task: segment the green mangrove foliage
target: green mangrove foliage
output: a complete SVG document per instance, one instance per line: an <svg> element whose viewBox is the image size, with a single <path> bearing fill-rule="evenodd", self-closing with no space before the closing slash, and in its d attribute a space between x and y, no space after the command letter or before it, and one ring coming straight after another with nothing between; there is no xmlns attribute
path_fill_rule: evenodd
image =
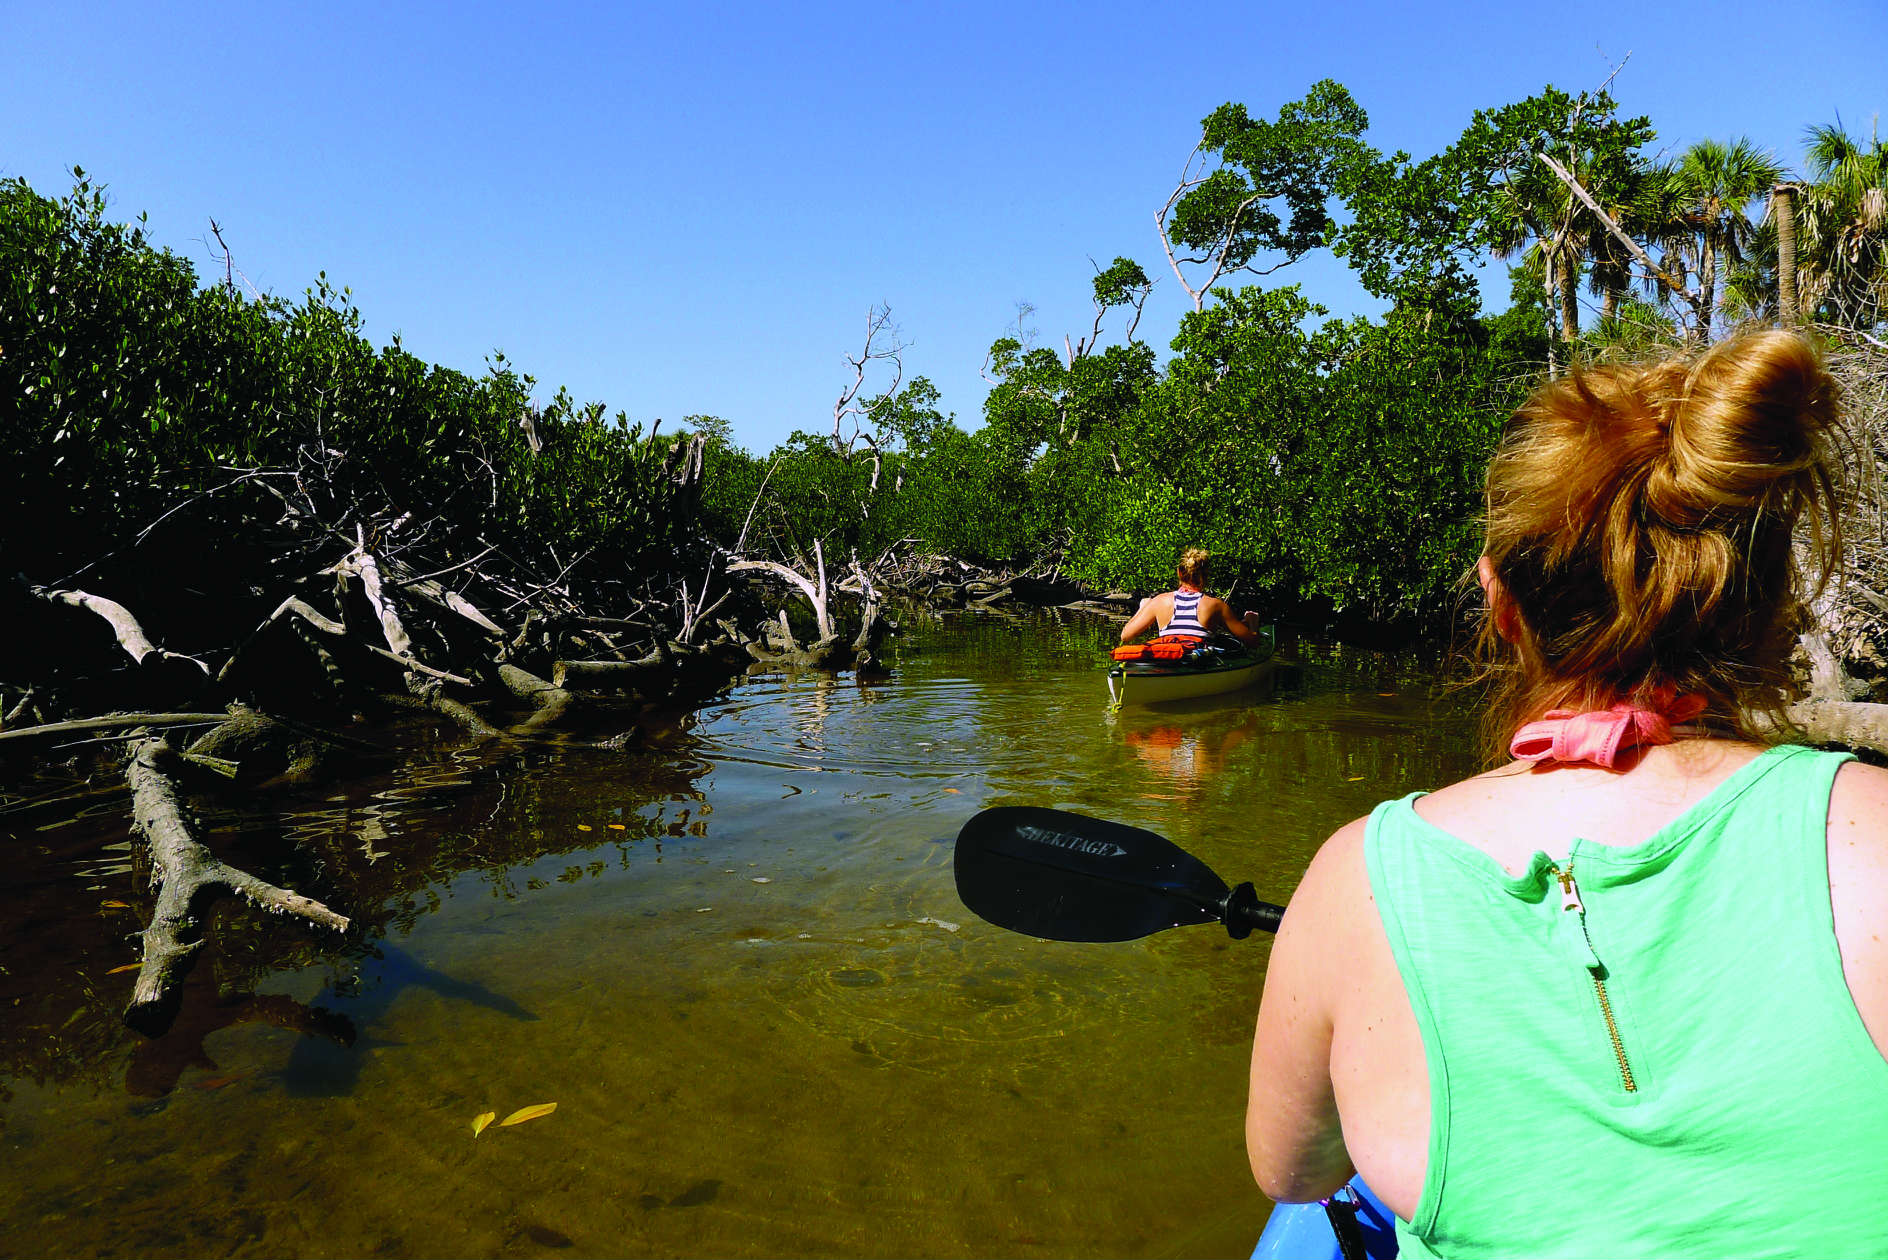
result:
<svg viewBox="0 0 1888 1260"><path fill-rule="evenodd" d="M561 393L541 410L530 405L532 382L496 355L480 377L426 364L394 342L378 350L361 336L361 313L324 277L298 300L245 296L224 283L200 288L190 263L151 244L142 225L110 222L102 189L79 172L69 195L49 199L18 179L0 182L0 535L7 539L9 568L50 583L83 569L146 586L214 566L240 590L280 560L262 547L265 524L311 506L297 492L322 496L313 506L327 528L349 529L369 513L445 540L448 555L490 546L506 551L579 587L594 577L666 569L700 548L694 515L664 463L670 445Z"/></svg>

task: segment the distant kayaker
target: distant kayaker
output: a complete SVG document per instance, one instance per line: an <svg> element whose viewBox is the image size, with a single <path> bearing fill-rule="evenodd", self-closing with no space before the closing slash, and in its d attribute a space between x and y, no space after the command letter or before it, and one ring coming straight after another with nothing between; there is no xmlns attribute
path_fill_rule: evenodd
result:
<svg viewBox="0 0 1888 1260"><path fill-rule="evenodd" d="M1502 766L1462 783L1384 803L1327 840L1296 890L1271 953L1254 1044L1246 1138L1257 1182L1275 1200L1328 1197L1357 1170L1397 1217L1402 1256L1888 1256L1888 772L1840 755L1776 742L1799 607L1839 559L1831 454L1837 391L1807 340L1772 331L1732 339L1694 357L1580 371L1542 386L1512 419L1487 472L1481 647L1497 687L1488 720ZM1793 564L1793 538L1813 565Z"/></svg>
<svg viewBox="0 0 1888 1260"><path fill-rule="evenodd" d="M1188 548L1180 557L1176 571L1177 589L1145 599L1120 632L1122 644L1156 630L1162 636L1184 636L1204 639L1212 632L1222 632L1253 646L1261 642L1259 614L1249 611L1236 618L1226 602L1204 592L1209 570L1210 553L1199 547Z"/></svg>

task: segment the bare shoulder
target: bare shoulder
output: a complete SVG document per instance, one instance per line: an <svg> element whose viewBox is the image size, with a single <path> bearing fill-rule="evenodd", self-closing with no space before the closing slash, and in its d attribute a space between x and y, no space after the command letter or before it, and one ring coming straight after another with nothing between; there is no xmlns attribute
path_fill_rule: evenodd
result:
<svg viewBox="0 0 1888 1260"><path fill-rule="evenodd" d="M1319 849L1291 897L1274 942L1267 968L1266 990L1269 998L1288 994L1287 1001L1320 1011L1326 1027L1343 962L1354 950L1357 925L1369 917L1360 908L1369 894L1363 854L1366 819L1358 819L1332 834Z"/></svg>
<svg viewBox="0 0 1888 1260"><path fill-rule="evenodd" d="M1831 878L1839 893L1862 898L1873 910L1888 913L1888 769L1849 761L1838 770L1831 790L1828 812L1828 841Z"/></svg>
<svg viewBox="0 0 1888 1260"><path fill-rule="evenodd" d="M1308 881L1315 871L1321 880L1340 881L1363 870L1363 852L1368 823L1368 817L1359 817L1346 824L1331 835L1320 848L1307 872Z"/></svg>
<svg viewBox="0 0 1888 1260"><path fill-rule="evenodd" d="M1871 833L1878 843L1888 841L1888 769L1851 760L1837 771L1830 799L1829 816L1832 833L1839 827L1860 837Z"/></svg>
<svg viewBox="0 0 1888 1260"><path fill-rule="evenodd" d="M1426 814L1436 809L1449 810L1476 807L1504 797L1528 782L1531 776L1532 766L1514 762L1426 793L1421 799L1420 808Z"/></svg>
<svg viewBox="0 0 1888 1260"><path fill-rule="evenodd" d="M1367 818L1359 818L1338 829L1321 846L1292 897L1287 921L1296 929L1309 932L1326 941L1341 937L1354 928L1358 918L1357 907L1371 898L1364 853Z"/></svg>
<svg viewBox="0 0 1888 1260"><path fill-rule="evenodd" d="M1421 817L1443 829L1473 842L1479 835L1499 830L1519 800L1538 789L1530 766L1517 763L1491 770L1426 793L1416 802L1416 811Z"/></svg>
<svg viewBox="0 0 1888 1260"><path fill-rule="evenodd" d="M1839 768L1830 794L1828 821L1828 874L1836 937L1841 951L1844 975L1858 1011L1878 1051L1888 1057L1888 943L1880 926L1888 917L1888 770L1851 761Z"/></svg>

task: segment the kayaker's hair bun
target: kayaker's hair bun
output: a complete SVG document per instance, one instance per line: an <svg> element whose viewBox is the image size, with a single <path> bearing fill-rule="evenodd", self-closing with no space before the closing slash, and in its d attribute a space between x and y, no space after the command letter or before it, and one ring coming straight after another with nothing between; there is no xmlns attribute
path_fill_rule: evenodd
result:
<svg viewBox="0 0 1888 1260"><path fill-rule="evenodd" d="M1696 355L1579 370L1540 386L1513 418L1488 469L1486 553L1520 617L1524 650L1514 662L1495 624L1484 625L1481 642L1487 658L1521 664L1491 719L1511 730L1552 707L1593 708L1669 686L1707 697L1710 713L1749 732L1751 714L1777 712L1785 699L1796 612L1805 585L1819 587L1835 564L1839 547L1831 440L1838 424L1838 391L1812 344L1796 334L1771 331L1735 337ZM1803 573L1791 553L1803 523ZM1505 749L1508 735L1491 728L1491 739Z"/></svg>
<svg viewBox="0 0 1888 1260"><path fill-rule="evenodd" d="M1180 580L1196 587L1204 587L1208 576L1210 556L1209 552L1199 547L1189 547L1181 555L1177 563L1177 573Z"/></svg>

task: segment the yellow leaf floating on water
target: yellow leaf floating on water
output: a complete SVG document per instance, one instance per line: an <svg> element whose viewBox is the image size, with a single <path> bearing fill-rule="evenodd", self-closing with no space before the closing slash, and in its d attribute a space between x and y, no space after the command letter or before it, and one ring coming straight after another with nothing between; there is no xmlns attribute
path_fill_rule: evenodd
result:
<svg viewBox="0 0 1888 1260"><path fill-rule="evenodd" d="M110 975L118 974L131 971L140 970L141 963L132 963L114 967L108 970L105 974Z"/></svg>
<svg viewBox="0 0 1888 1260"><path fill-rule="evenodd" d="M488 1111L479 1114L472 1122L472 1130L475 1138L479 1136L486 1127L495 1119L496 1112Z"/></svg>
<svg viewBox="0 0 1888 1260"><path fill-rule="evenodd" d="M1356 782L1363 781L1364 776L1352 776L1345 781L1350 782Z"/></svg>
<svg viewBox="0 0 1888 1260"><path fill-rule="evenodd" d="M953 787L948 787L943 789L943 792L947 794L961 794L961 790Z"/></svg>
<svg viewBox="0 0 1888 1260"><path fill-rule="evenodd" d="M499 1122L500 1128L523 1123L550 1114L556 1110L557 1104L552 1102L524 1107L512 1113Z"/></svg>
<svg viewBox="0 0 1888 1260"><path fill-rule="evenodd" d="M123 908L131 908L128 903L118 900L105 900L100 903L102 908L118 909Z"/></svg>
<svg viewBox="0 0 1888 1260"><path fill-rule="evenodd" d="M580 823L576 825L576 829L587 832L594 829L589 825Z"/></svg>
<svg viewBox="0 0 1888 1260"><path fill-rule="evenodd" d="M622 831L626 829L626 825L619 823L611 823L607 825L610 829Z"/></svg>

